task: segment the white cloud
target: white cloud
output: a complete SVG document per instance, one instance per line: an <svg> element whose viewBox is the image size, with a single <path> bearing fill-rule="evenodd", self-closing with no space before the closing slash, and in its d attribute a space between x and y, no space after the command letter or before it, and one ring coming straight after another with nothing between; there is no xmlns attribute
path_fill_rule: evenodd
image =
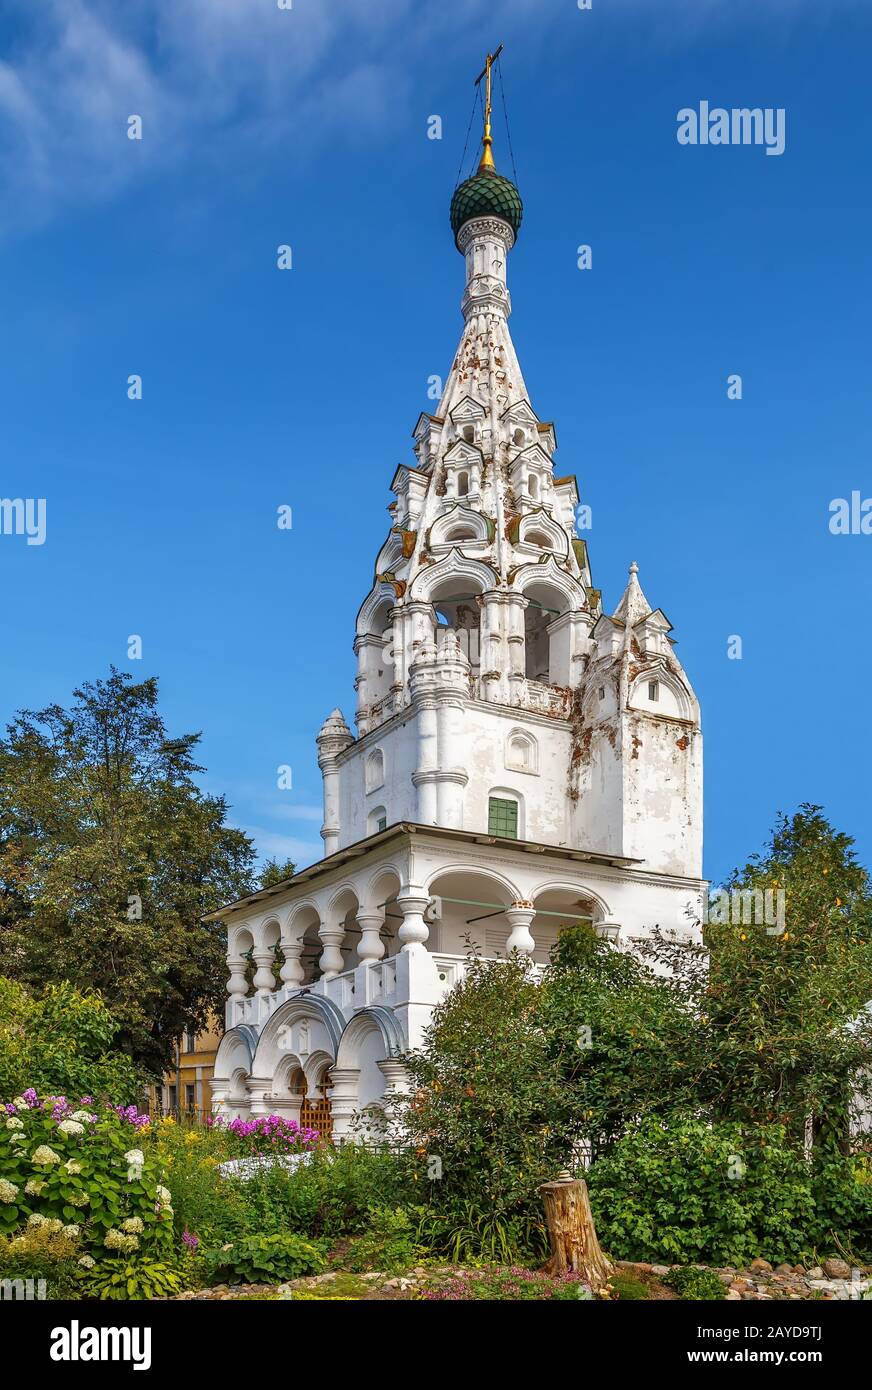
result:
<svg viewBox="0 0 872 1390"><path fill-rule="evenodd" d="M4 23L11 36L0 69L0 203L8 225L47 219L66 205L109 196L145 175L195 160L219 168L231 149L281 144L289 160L309 158L328 140L343 148L373 136L407 115L418 98L414 63L466 64L493 39L492 0L366 0L294 0L293 10L280 10L274 0L85 0L4 0ZM644 13L646 42L691 42L701 30L727 23L780 23L798 15L819 13L809 0L689 0L614 0L615 14L635 27ZM502 0L500 16L516 47L511 59L514 73L526 60L518 49L519 30L544 53L552 28L567 10L535 0ZM127 140L127 117L133 113L143 117L143 141ZM830 0L829 8L858 8L869 0ZM594 14L577 14L579 24L595 22Z"/></svg>

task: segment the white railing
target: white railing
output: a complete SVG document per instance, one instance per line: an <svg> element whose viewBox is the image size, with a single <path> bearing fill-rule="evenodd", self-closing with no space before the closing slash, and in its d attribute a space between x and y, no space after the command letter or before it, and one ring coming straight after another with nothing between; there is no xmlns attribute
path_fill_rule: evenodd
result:
<svg viewBox="0 0 872 1390"><path fill-rule="evenodd" d="M281 1005L302 991L327 998L339 1008L349 1020L359 1009L378 1005L393 1008L410 1001L408 974L404 974L405 984L399 984L402 964L400 957L394 956L377 961L365 962L328 980L322 979L309 986L283 986L271 992L264 991L249 997L228 997L225 1012L226 1029L242 1025L262 1026ZM468 969L468 956L439 953L429 953L436 970L436 980L427 986L434 991L433 1003L437 1002L465 977ZM546 967L534 964L534 978L539 981ZM413 991L411 996L420 1002L420 996ZM504 957L484 957L490 960L500 960Z"/></svg>

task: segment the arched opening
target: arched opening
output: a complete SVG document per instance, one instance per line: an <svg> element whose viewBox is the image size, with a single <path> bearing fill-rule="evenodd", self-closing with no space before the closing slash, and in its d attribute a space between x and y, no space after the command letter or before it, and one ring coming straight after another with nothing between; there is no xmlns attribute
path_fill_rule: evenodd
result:
<svg viewBox="0 0 872 1390"><path fill-rule="evenodd" d="M387 828L387 813L386 808L382 805L373 808L368 812L367 821L367 836L379 833Z"/></svg>
<svg viewBox="0 0 872 1390"><path fill-rule="evenodd" d="M539 482L537 476L531 473L528 477L528 494L532 500L538 500L539 494Z"/></svg>
<svg viewBox="0 0 872 1390"><path fill-rule="evenodd" d="M473 443L475 439L475 429L473 425L468 424L463 427L462 434L463 437L466 442Z"/></svg>
<svg viewBox="0 0 872 1390"><path fill-rule="evenodd" d="M469 492L469 473L465 470L458 473L457 478L457 496L467 496Z"/></svg>
<svg viewBox="0 0 872 1390"><path fill-rule="evenodd" d="M310 1081L303 1069L299 1069L299 1093L302 1097L299 1122L300 1128L317 1130L318 1137L325 1141L332 1136L332 1114L327 1089L330 1078L330 1063L326 1062L318 1071L316 1079Z"/></svg>
<svg viewBox="0 0 872 1390"><path fill-rule="evenodd" d="M524 540L529 543L549 551L553 548L550 538L544 532L536 530L531 530L526 533Z"/></svg>
<svg viewBox="0 0 872 1390"><path fill-rule="evenodd" d="M383 913L383 921L379 933L384 949L382 960L396 955L400 947L397 933L403 919L403 915L397 906L396 899L400 889L400 878L393 869L385 869L371 882L367 890L367 902L372 910L377 910Z"/></svg>
<svg viewBox="0 0 872 1390"><path fill-rule="evenodd" d="M461 867L438 874L429 884L429 892L441 900L441 918L431 926L428 948L440 954L465 957L470 951L490 959L506 956L506 942L510 933L510 926L504 910L519 896L510 887L487 874Z"/></svg>
<svg viewBox="0 0 872 1390"><path fill-rule="evenodd" d="M359 902L355 893L350 887L342 890L332 902L328 910L328 917L331 922L343 926L343 937L339 948L343 959L342 972L352 969L359 963L357 949L362 933L357 921Z"/></svg>
<svg viewBox="0 0 872 1390"><path fill-rule="evenodd" d="M469 593L469 580L460 577L443 580L432 599L436 621L435 639L438 645L440 638L439 629L451 628L455 633L461 650L468 660L474 677L478 677L480 666L480 625L481 613L479 596Z"/></svg>
<svg viewBox="0 0 872 1390"><path fill-rule="evenodd" d="M296 939L302 938L302 946L300 961L303 972L303 985L314 984L321 977L320 956L323 949L319 934L320 920L317 912L311 907L304 907L293 919L291 929Z"/></svg>
<svg viewBox="0 0 872 1390"><path fill-rule="evenodd" d="M393 629L391 617L394 601L386 595L374 610L367 626L367 630L363 637L358 639L360 643L360 672L365 678L366 705L371 707L386 698L395 677L396 666L388 659L392 652L393 640Z"/></svg>
<svg viewBox="0 0 872 1390"><path fill-rule="evenodd" d="M254 938L251 931L247 928L239 928L231 936L228 943L228 959L235 957L241 957L244 963L242 971L245 977L246 985L244 997L249 997L255 993L253 980L257 968L253 958L254 948Z"/></svg>
<svg viewBox="0 0 872 1390"><path fill-rule="evenodd" d="M449 529L446 533L444 538L446 542L456 542L467 541L476 539L476 534L474 528L467 524L460 524Z"/></svg>
<svg viewBox="0 0 872 1390"><path fill-rule="evenodd" d="M518 447L523 446L526 442L526 432L521 428L519 427L514 430L512 438L514 444Z"/></svg>
<svg viewBox="0 0 872 1390"><path fill-rule="evenodd" d="M568 608L568 602L561 592L547 583L533 583L524 591L528 602L525 612L525 674L528 680L546 684L565 685L569 683L568 649L565 643L559 645L551 628Z"/></svg>

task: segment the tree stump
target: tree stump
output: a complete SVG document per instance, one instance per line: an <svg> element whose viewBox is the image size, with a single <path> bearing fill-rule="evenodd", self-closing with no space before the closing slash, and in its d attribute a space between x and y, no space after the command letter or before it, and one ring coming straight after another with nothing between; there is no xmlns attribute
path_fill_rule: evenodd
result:
<svg viewBox="0 0 872 1390"><path fill-rule="evenodd" d="M582 1180L551 1181L540 1186L552 1255L545 1269L554 1277L571 1273L590 1285L592 1290L599 1291L608 1280L612 1272L612 1266L602 1251L596 1234L586 1183Z"/></svg>

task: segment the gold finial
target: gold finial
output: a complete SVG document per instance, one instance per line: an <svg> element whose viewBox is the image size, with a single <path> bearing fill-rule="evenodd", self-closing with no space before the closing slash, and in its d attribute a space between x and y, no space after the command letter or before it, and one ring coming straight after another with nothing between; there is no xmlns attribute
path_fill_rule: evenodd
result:
<svg viewBox="0 0 872 1390"><path fill-rule="evenodd" d="M491 69L503 50L504 45L500 44L494 53L487 55L485 66L477 78L474 85L478 86L484 77L486 81L486 90L484 124L484 131L482 143L483 149L478 171L495 170L495 165L492 152L491 119Z"/></svg>

